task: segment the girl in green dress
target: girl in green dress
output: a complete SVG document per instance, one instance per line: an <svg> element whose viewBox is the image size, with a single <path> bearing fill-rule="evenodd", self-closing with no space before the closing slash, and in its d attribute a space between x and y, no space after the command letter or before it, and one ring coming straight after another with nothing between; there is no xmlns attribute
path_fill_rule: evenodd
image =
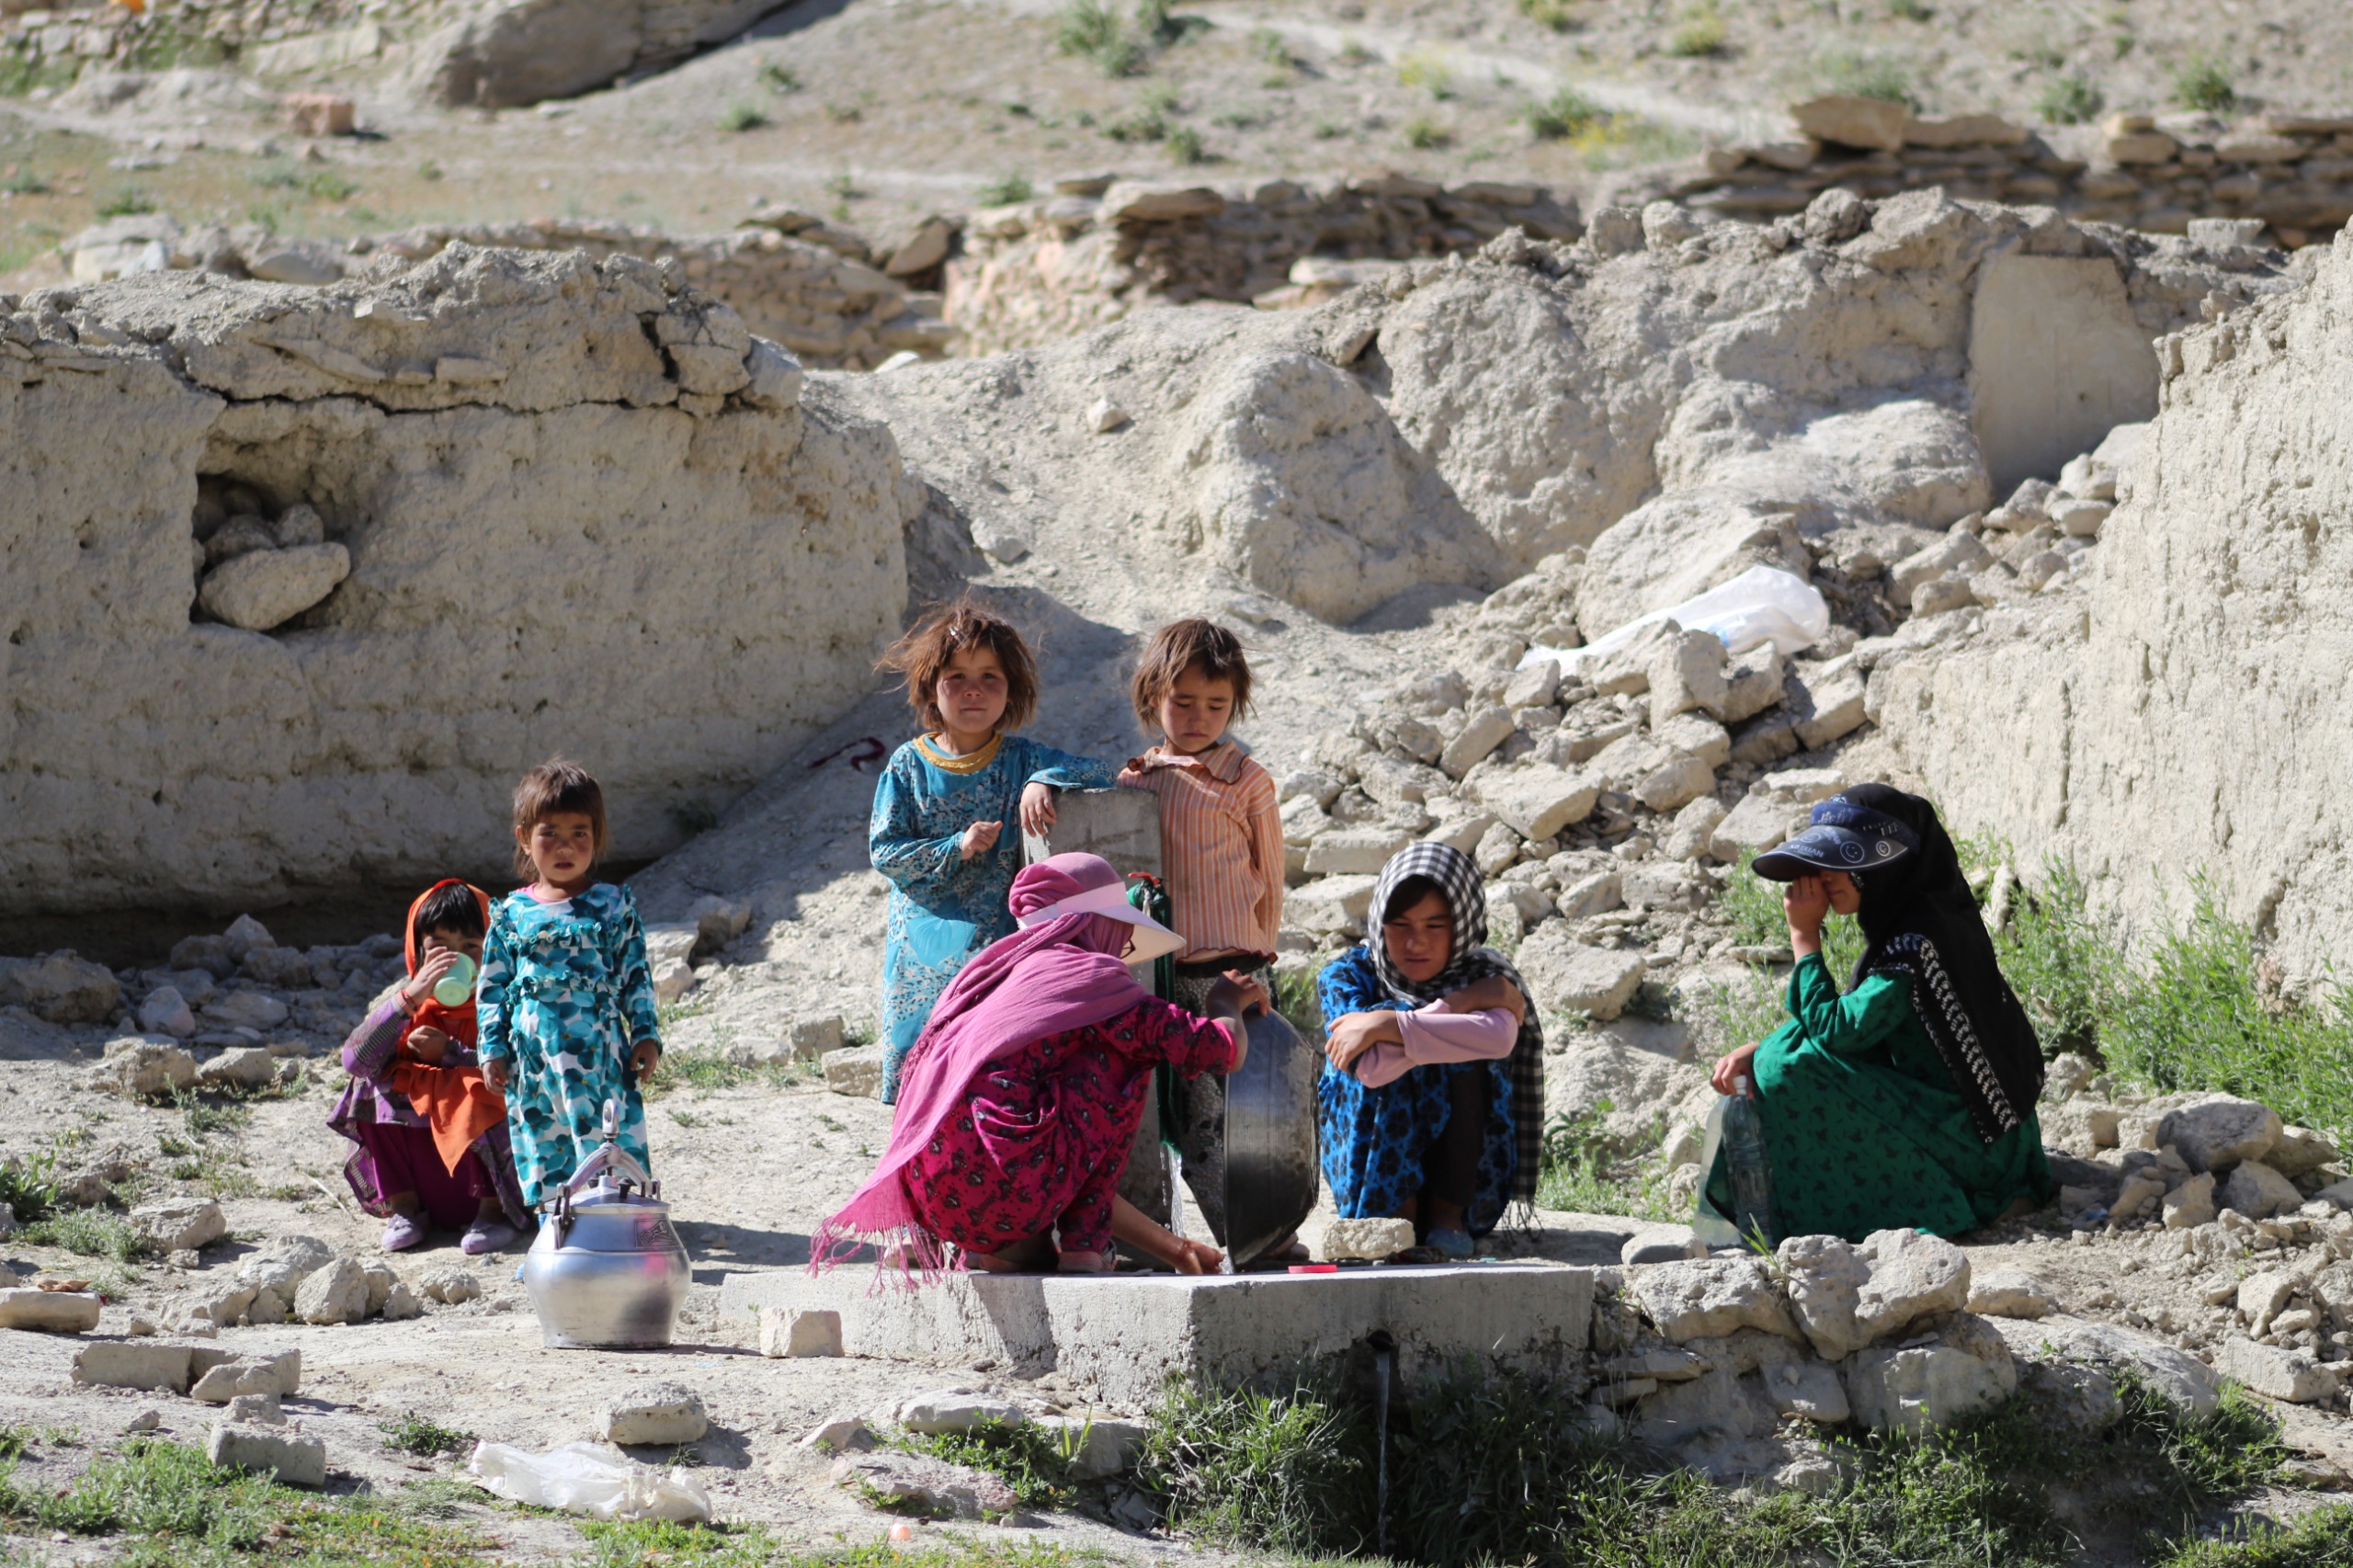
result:
<svg viewBox="0 0 2353 1568"><path fill-rule="evenodd" d="M1858 1243L1876 1230L1908 1227L1949 1236L1981 1228L2018 1208L2040 1207L2055 1195L2034 1108L2044 1079L2041 1050L2032 1027L2004 977L1951 842L1928 801L1882 785L1860 785L1815 806L1809 830L1754 862L1757 874L1790 884L1784 902L1795 966L1786 997L1790 1020L1768 1038L1722 1058L1711 1081L1726 1096L1745 1075L1754 1084L1770 1165L1775 1219L1783 1236L1828 1233ZM1822 959L1821 926L1831 911L1858 916L1868 945L1844 995ZM1720 1153L1702 1192L1702 1207L1726 1216L1733 1209L1725 1162Z"/></svg>

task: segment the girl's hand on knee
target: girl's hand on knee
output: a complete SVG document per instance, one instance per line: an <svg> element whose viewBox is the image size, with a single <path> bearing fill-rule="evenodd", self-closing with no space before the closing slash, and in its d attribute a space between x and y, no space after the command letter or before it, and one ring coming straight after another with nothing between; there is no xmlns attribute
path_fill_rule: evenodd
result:
<svg viewBox="0 0 2353 1568"><path fill-rule="evenodd" d="M1711 1077L1711 1085L1719 1095L1730 1097L1737 1092L1736 1080L1744 1076L1749 1079L1753 1092L1755 1083L1752 1060L1759 1048L1757 1043L1749 1043L1723 1056L1716 1064Z"/></svg>
<svg viewBox="0 0 2353 1568"><path fill-rule="evenodd" d="M1019 818L1025 833L1034 835L1042 835L1056 821L1055 792L1051 787L1039 782L1031 782L1025 787L1020 799Z"/></svg>
<svg viewBox="0 0 2353 1568"><path fill-rule="evenodd" d="M494 1089L504 1092L511 1081L511 1071L508 1060L505 1058L486 1059L482 1065L486 1082Z"/></svg>
<svg viewBox="0 0 2353 1568"><path fill-rule="evenodd" d="M654 1076L658 1069L662 1048L658 1041L649 1040L637 1042L631 1052L629 1066L633 1077L642 1083Z"/></svg>
<svg viewBox="0 0 2353 1568"><path fill-rule="evenodd" d="M405 1043L419 1060L428 1064L438 1065L443 1061L451 1044L450 1037L441 1030L428 1027L419 1027L410 1031Z"/></svg>
<svg viewBox="0 0 2353 1568"><path fill-rule="evenodd" d="M969 863L992 850L999 839L1003 824L1000 821L973 822L961 835L961 860Z"/></svg>

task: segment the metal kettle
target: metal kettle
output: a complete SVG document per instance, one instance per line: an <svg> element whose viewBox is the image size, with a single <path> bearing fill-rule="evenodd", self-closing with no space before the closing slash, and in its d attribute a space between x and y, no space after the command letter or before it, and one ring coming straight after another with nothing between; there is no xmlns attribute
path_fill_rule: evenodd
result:
<svg viewBox="0 0 2353 1568"><path fill-rule="evenodd" d="M540 1321L543 1344L551 1347L640 1348L667 1346L689 1282L689 1258L671 1221L669 1205L660 1200L660 1183L618 1143L618 1105L609 1099L605 1105L602 1144L563 1186L525 1259L521 1275Z"/></svg>

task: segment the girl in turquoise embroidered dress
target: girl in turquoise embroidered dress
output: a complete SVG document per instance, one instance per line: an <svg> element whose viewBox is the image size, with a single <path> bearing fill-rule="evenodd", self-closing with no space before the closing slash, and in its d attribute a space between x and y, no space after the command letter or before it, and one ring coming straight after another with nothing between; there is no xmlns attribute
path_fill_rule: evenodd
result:
<svg viewBox="0 0 2353 1568"><path fill-rule="evenodd" d="M1008 732L1028 720L1035 707L1037 683L1030 653L1013 625L966 599L927 615L886 653L881 666L903 674L910 703L927 733L898 747L878 783L870 828L870 861L890 881L880 1024L884 1057L881 1098L895 1104L900 1067L942 992L972 956L1016 928L1006 898L1022 859L1021 832L1042 833L1053 823L1053 789L1110 789L1117 781L1117 766L1073 756Z"/></svg>
<svg viewBox="0 0 2353 1568"><path fill-rule="evenodd" d="M657 1068L660 1053L655 1002L641 923L631 893L620 885L591 882L591 869L606 837L601 790L585 770L558 759L532 770L517 789L515 815L518 869L536 880L494 904L483 950L477 1013L484 1074L505 1095L516 1166L527 1204L545 1205L602 1140L603 1108L608 1099L619 1107L619 1142L634 1158L651 1165L639 1084Z"/></svg>

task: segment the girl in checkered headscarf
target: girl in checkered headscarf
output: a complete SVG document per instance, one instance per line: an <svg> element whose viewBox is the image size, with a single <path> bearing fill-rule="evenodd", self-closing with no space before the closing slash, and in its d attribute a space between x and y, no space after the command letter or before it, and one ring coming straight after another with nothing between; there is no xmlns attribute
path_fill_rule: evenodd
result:
<svg viewBox="0 0 2353 1568"><path fill-rule="evenodd" d="M1444 845L1421 842L1392 857L1376 883L1370 911L1376 926L1365 942L1327 965L1317 987L1327 1029L1326 1062L1317 1085L1323 1166L1343 1218L1411 1218L1423 1243L1449 1257L1469 1257L1474 1236L1492 1231L1513 1203L1531 1210L1540 1165L1542 1103L1542 1030L1518 976L1503 955L1485 946L1486 916L1481 880L1469 858Z"/></svg>

